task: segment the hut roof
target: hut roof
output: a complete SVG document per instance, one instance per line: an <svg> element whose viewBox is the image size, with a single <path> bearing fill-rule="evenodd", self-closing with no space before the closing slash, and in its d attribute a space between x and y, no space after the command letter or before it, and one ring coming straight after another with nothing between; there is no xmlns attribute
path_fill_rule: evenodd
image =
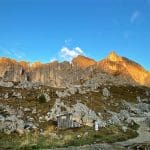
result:
<svg viewBox="0 0 150 150"><path fill-rule="evenodd" d="M68 115L72 115L72 113L70 112L62 112L62 113L57 115L56 117L67 116Z"/></svg>

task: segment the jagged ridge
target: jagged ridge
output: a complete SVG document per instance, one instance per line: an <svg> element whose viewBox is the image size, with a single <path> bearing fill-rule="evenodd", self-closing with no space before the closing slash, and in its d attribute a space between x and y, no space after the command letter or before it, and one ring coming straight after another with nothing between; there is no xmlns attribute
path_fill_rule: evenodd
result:
<svg viewBox="0 0 150 150"><path fill-rule="evenodd" d="M141 85L144 85L149 86L150 84L150 73L143 68L142 66L135 62L125 57L121 57L118 55L113 51L104 59L98 62L90 58L83 56L80 55L73 59L71 63L67 62L67 61L60 63L56 61L51 63L43 64L39 62L35 62L31 66L29 62L25 62L25 61L18 62L15 60L7 58L2 57L1 59L0 57L0 77L7 81L32 81L37 82L51 86L60 87L65 87L71 84L81 84L85 81L96 76L99 73L104 72L111 76L121 76L124 78L132 80ZM131 84L130 81L129 84Z"/></svg>

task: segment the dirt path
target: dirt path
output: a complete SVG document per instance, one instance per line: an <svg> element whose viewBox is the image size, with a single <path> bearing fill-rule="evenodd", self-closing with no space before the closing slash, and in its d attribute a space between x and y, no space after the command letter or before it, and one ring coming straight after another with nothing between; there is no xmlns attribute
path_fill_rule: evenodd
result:
<svg viewBox="0 0 150 150"><path fill-rule="evenodd" d="M132 118L136 123L140 125L140 126L137 132L139 133L139 136L133 139L130 139L126 141L121 142L117 142L113 144L106 144L108 143L102 144L97 144L87 145L76 147L61 148L57 148L54 150L117 150L115 149L122 150L126 150L125 146L130 146L134 144L149 142L150 142L150 132L146 129L148 129L148 127L145 123L144 120L146 119L143 117L137 117Z"/></svg>
<svg viewBox="0 0 150 150"><path fill-rule="evenodd" d="M132 118L136 123L140 125L140 126L137 132L139 133L137 134L139 134L136 138L127 140L127 141L113 143L116 145L117 143L117 145L126 146L139 143L150 142L150 132L146 129L148 129L148 127L144 121L145 118L143 118L145 117L141 118L137 117L139 118Z"/></svg>

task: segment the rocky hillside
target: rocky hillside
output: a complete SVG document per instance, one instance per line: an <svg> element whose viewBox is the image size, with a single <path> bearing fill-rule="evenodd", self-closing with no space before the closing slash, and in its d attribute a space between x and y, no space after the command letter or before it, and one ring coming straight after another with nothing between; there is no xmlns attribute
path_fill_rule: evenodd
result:
<svg viewBox="0 0 150 150"><path fill-rule="evenodd" d="M137 129L138 129L138 125L136 121L138 118L142 119L145 126L145 131L149 136L150 118L150 87L141 85L149 85L149 73L142 67L138 64L126 58L118 56L114 51L108 57L98 62L83 56L79 56L73 59L71 64L67 61L60 63L56 61L51 63L43 64L36 62L32 64L23 61L19 62L6 58L1 58L0 61L0 139L0 149L46 149L58 147L78 146L82 145L100 143L111 143L119 141L123 141L138 136ZM71 114L70 123L78 125L65 128L59 128L58 116L62 116L64 114ZM96 124L98 128L96 132L94 128ZM63 123L67 121L62 118Z"/></svg>
<svg viewBox="0 0 150 150"><path fill-rule="evenodd" d="M53 88L48 86L44 86L36 84L31 84L31 82L17 83L12 84L12 82L7 83L3 82L4 86L0 86L0 149L45 149L57 147L76 146L87 144L110 142L110 143L129 139L137 136L136 130L137 126L132 118L144 117L146 123L148 124L146 129L149 129L150 95L150 88L148 87L124 85L106 84L95 82L97 81L101 81L104 74L87 81L80 86L74 86L67 88ZM72 114L72 119L82 126L80 128L60 129L57 128L57 117L65 112ZM94 131L94 124L95 120L97 123L100 131ZM104 78L108 78L106 73ZM117 83L119 80L113 81Z"/></svg>
<svg viewBox="0 0 150 150"><path fill-rule="evenodd" d="M98 62L97 62L92 59L82 56L78 56L72 60L72 64L66 61L60 63L56 61L51 63L43 64L39 63L41 62L36 62L31 65L27 62L21 61L23 62L18 62L14 60L7 58L0 58L0 76L3 81L25 82L26 81L33 82L50 86L57 87L67 87L71 85L80 85L84 83L89 80L96 79L96 77L100 75L102 79L101 80L100 82L107 82L114 83L119 77L119 84L132 84L130 85L136 84L149 86L150 84L150 73L147 71L141 66L133 61L130 60L124 57L122 57L118 56L115 52L111 52L108 57Z"/></svg>

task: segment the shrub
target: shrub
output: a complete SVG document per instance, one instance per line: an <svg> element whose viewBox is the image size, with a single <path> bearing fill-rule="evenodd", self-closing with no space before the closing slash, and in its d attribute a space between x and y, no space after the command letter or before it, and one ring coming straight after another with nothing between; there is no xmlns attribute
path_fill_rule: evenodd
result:
<svg viewBox="0 0 150 150"><path fill-rule="evenodd" d="M38 97L38 101L41 103L45 103L46 101L45 95L43 94L42 94Z"/></svg>

